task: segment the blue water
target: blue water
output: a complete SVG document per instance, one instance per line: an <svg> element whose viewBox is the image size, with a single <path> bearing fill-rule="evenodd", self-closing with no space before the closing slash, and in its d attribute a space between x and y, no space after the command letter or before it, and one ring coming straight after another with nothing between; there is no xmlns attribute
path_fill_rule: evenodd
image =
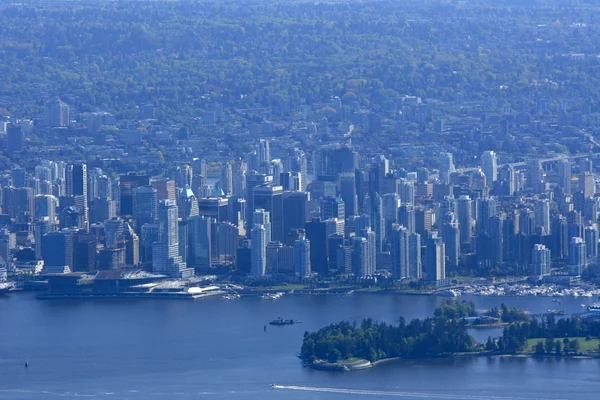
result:
<svg viewBox="0 0 600 400"><path fill-rule="evenodd" d="M399 361L368 370L349 373L330 373L303 368L295 354L299 351L303 333L343 319L358 320L366 317L393 322L401 315L407 319L429 316L442 299L426 296L381 295L321 296L285 296L275 301L247 298L231 301L205 299L193 301L171 300L133 300L37 301L32 295L20 293L0 298L0 399L62 399L79 397L105 399L352 399L395 397L409 399L598 399L600 391L600 360L573 360L497 358L479 358ZM504 302L536 313L558 306L547 298L511 298L475 297L477 308L487 308ZM278 316L302 320L304 324L263 329L264 325ZM561 307L570 312L579 312L581 303L590 304L592 299L562 299ZM480 341L499 331L473 331ZM270 389L273 382L282 388ZM23 367L26 360L30 366L27 370Z"/></svg>

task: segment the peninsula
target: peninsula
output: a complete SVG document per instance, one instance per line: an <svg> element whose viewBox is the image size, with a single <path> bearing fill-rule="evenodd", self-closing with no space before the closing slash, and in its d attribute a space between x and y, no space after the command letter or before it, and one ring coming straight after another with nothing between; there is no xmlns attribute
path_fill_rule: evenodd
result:
<svg viewBox="0 0 600 400"><path fill-rule="evenodd" d="M504 307L500 310L493 310L503 321L512 320L504 327L502 336L498 338L489 337L486 343L478 343L468 332L469 325L467 319L474 311L474 303L447 301L436 310L433 317L406 322L402 317L397 325L365 319L360 324L344 321L330 325L314 333L305 332L300 357L306 365L316 369L344 371L368 368L381 361L403 358L428 358L462 356L528 355L535 356L572 357L599 357L600 320L591 318L582 319L576 315L558 320L552 314L542 317L531 316L522 311Z"/></svg>

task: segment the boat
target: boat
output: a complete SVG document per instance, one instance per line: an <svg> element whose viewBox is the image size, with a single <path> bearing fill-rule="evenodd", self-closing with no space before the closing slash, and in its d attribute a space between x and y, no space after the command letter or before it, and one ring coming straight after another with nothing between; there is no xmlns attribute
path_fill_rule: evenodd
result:
<svg viewBox="0 0 600 400"><path fill-rule="evenodd" d="M457 297L461 295L461 291L451 289L449 290L442 291L437 293L438 296L447 297Z"/></svg>
<svg viewBox="0 0 600 400"><path fill-rule="evenodd" d="M279 292L275 293L267 293L262 296L262 299L269 300L274 300L278 299L283 296L284 293L282 292Z"/></svg>
<svg viewBox="0 0 600 400"><path fill-rule="evenodd" d="M600 303L596 302L597 303L594 303L587 308L588 312L600 312Z"/></svg>
<svg viewBox="0 0 600 400"><path fill-rule="evenodd" d="M227 295L223 295L222 298L224 300L233 300L238 299L242 296L238 294L225 294Z"/></svg>
<svg viewBox="0 0 600 400"><path fill-rule="evenodd" d="M274 388L275 390L276 386L275 384L271 384L270 386L273 390Z"/></svg>
<svg viewBox="0 0 600 400"><path fill-rule="evenodd" d="M283 319L280 317L275 320L269 322L270 325L282 326L285 325L292 325L296 323L301 323L302 321L295 320L291 319Z"/></svg>
<svg viewBox="0 0 600 400"><path fill-rule="evenodd" d="M14 287L13 283L9 282L4 282L6 283L0 283L0 296L5 294L13 290L14 288Z"/></svg>

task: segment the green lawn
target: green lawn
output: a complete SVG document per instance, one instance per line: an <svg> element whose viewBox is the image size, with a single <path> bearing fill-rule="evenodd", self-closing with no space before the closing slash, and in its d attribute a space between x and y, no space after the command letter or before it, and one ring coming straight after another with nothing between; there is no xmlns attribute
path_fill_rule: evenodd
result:
<svg viewBox="0 0 600 400"><path fill-rule="evenodd" d="M580 352L584 353L589 352L598 352L598 345L600 344L600 340L594 338L588 341L586 341L585 337L578 337L580 345ZM533 353L535 347L539 341L545 342L545 338L540 339L537 338L533 339L528 339L527 342L526 353ZM576 338L568 338L570 342Z"/></svg>

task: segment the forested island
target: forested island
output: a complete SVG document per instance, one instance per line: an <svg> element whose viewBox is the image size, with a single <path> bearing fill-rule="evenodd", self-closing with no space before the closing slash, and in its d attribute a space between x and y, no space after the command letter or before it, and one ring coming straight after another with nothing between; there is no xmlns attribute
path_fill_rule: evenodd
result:
<svg viewBox="0 0 600 400"><path fill-rule="evenodd" d="M502 321L510 321L499 338L489 337L486 343L478 343L468 332L469 324L466 318L476 316L474 303L447 301L435 310L433 317L406 322L402 317L397 325L365 319L360 323L345 321L330 325L314 333L305 332L300 357L306 365L321 369L348 370L354 365L364 368L382 360L400 358L433 358L437 357L489 355L582 356L595 357L600 355L600 347L598 339L600 335L600 321L580 318L576 316L558 319L551 315L541 318L534 317L521 310L511 309L504 305L499 309L489 310L483 314L497 314Z"/></svg>

